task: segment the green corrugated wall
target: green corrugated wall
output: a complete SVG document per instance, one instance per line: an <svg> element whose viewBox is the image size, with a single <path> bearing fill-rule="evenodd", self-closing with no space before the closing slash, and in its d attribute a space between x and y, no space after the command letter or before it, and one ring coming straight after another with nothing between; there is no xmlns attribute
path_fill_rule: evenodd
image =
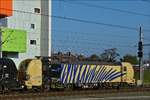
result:
<svg viewBox="0 0 150 100"><path fill-rule="evenodd" d="M2 47L2 51L13 52L18 52L22 53L26 52L27 46L27 40L26 42L27 38L27 32L24 30L15 29L5 28L1 28L2 30L2 43L3 41Z"/></svg>

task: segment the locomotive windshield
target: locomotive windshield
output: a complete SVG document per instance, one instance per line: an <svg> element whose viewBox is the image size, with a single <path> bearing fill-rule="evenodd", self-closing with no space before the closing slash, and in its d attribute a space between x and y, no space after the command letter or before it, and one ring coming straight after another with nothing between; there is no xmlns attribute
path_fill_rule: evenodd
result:
<svg viewBox="0 0 150 100"><path fill-rule="evenodd" d="M22 61L19 66L18 73L18 79L21 81L26 80L27 77L26 72L28 66L31 60L32 59L29 59Z"/></svg>
<svg viewBox="0 0 150 100"><path fill-rule="evenodd" d="M61 64L51 64L50 67L50 74L52 78L60 78L61 74Z"/></svg>

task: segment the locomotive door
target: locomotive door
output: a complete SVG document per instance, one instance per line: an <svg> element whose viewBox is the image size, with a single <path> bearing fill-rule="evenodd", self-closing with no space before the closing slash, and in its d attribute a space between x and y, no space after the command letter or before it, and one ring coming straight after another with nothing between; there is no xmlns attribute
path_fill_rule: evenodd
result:
<svg viewBox="0 0 150 100"><path fill-rule="evenodd" d="M122 82L126 82L127 78L127 67L125 66L123 66L122 73Z"/></svg>

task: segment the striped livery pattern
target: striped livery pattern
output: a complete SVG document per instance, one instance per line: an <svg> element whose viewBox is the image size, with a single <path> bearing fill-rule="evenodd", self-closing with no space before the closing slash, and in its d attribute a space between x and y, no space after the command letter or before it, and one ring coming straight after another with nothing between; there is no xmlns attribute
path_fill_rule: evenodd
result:
<svg viewBox="0 0 150 100"><path fill-rule="evenodd" d="M121 70L121 66L117 65L119 66L102 65L89 65L73 64L62 64L61 67L62 68L61 77L60 79L63 84L69 84L73 83L77 84L81 84L86 83L84 84L90 83L107 82L108 82L119 81L117 80L121 81L121 77L126 75L126 72L122 72Z"/></svg>

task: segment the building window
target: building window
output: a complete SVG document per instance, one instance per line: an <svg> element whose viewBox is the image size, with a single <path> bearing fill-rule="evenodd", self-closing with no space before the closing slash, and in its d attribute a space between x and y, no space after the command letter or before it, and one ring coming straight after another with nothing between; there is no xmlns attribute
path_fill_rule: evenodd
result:
<svg viewBox="0 0 150 100"><path fill-rule="evenodd" d="M35 24L31 24L31 29L35 29Z"/></svg>
<svg viewBox="0 0 150 100"><path fill-rule="evenodd" d="M36 40L30 40L30 44L32 45L36 45Z"/></svg>
<svg viewBox="0 0 150 100"><path fill-rule="evenodd" d="M40 13L40 9L38 8L34 8L34 12L36 13Z"/></svg>

